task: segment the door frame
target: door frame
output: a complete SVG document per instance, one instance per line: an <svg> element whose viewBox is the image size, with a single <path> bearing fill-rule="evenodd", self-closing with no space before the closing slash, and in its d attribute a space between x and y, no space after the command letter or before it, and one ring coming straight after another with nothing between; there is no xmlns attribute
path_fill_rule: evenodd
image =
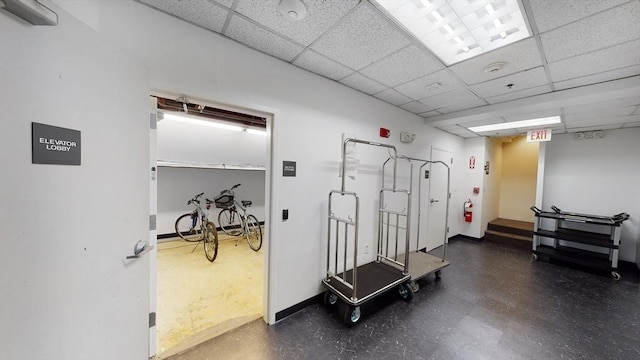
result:
<svg viewBox="0 0 640 360"><path fill-rule="evenodd" d="M275 323L275 311L273 311L273 321L271 321L270 311L272 302L269 298L271 282L271 261L272 245L270 241L273 237L273 228L271 220L271 216L273 209L272 201L273 195L273 171L274 143L273 139L274 129L274 120L279 110L253 105L231 105L220 102L175 93L156 91L150 91L150 96L157 96L167 98L176 98L185 96L192 101L222 109L266 118L266 132L267 150L265 166L265 218L263 234L264 264L263 277L263 321L268 324ZM155 259L150 264L150 313L155 319L155 313L157 309L157 263ZM157 132L155 128L150 130L150 147L155 150L150 155L150 163L157 168ZM156 207L150 209L150 216L157 215L157 181L150 185L151 201ZM157 338L154 334L149 340L150 356L157 355ZM153 244L157 245L157 231L153 230ZM157 117L157 103L156 110L153 114ZM151 331L156 332L155 325ZM157 257L157 252L152 255Z"/></svg>

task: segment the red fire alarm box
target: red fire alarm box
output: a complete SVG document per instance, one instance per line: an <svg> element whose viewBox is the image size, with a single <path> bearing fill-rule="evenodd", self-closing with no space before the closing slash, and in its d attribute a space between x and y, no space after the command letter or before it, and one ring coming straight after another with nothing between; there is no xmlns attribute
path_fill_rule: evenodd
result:
<svg viewBox="0 0 640 360"><path fill-rule="evenodd" d="M389 138L390 136L390 130L385 128L380 128L380 137Z"/></svg>

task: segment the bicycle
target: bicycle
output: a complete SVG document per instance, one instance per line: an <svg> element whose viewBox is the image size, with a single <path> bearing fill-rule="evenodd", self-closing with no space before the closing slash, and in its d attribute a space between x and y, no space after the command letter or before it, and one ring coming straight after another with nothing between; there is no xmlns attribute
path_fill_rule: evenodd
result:
<svg viewBox="0 0 640 360"><path fill-rule="evenodd" d="M233 191L242 184L236 184L230 189L221 191L219 195L214 198L216 207L222 209L218 215L218 223L222 231L227 234L233 236L237 236L244 235L250 248L257 252L262 247L262 233L259 221L255 216L247 213L246 209L252 205L252 201L242 200L239 204L235 199L235 195Z"/></svg>
<svg viewBox="0 0 640 360"><path fill-rule="evenodd" d="M178 217L175 223L176 234L185 241L194 242L199 242L204 240L204 250L206 258L212 262L216 259L218 251L218 240L217 229L213 222L209 221L206 213L202 208L200 198L204 193L200 193L186 203L189 205L193 204L195 208L192 212L184 214ZM213 201L205 198L206 208L208 211ZM197 245L192 251L194 251Z"/></svg>

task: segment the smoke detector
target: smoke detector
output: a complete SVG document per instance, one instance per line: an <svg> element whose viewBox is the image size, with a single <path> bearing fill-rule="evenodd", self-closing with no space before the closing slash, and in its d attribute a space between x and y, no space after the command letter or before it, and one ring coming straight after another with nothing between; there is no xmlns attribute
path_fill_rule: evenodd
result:
<svg viewBox="0 0 640 360"><path fill-rule="evenodd" d="M306 7L301 0L282 0L278 5L277 10L284 16L288 19L292 21L299 21L305 18L307 11Z"/></svg>
<svg viewBox="0 0 640 360"><path fill-rule="evenodd" d="M507 62L496 62L486 66L483 70L485 73L490 74L497 72L503 69L507 64Z"/></svg>

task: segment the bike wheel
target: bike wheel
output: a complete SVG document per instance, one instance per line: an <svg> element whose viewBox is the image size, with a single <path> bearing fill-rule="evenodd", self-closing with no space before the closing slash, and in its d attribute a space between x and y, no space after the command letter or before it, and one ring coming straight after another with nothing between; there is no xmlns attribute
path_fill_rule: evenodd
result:
<svg viewBox="0 0 640 360"><path fill-rule="evenodd" d="M262 245L262 233L260 224L257 219L254 215L248 215L246 221L248 233L245 234L248 243L251 248L255 251L259 251Z"/></svg>
<svg viewBox="0 0 640 360"><path fill-rule="evenodd" d="M175 224L175 230L177 235L181 238L186 241L195 242L199 241L203 238L201 233L196 226L199 223L196 215L196 224L194 224L193 217L193 213L182 214L176 221Z"/></svg>
<svg viewBox="0 0 640 360"><path fill-rule="evenodd" d="M240 220L240 217L237 211L228 209L222 209L218 215L218 223L224 233L229 235L236 236L240 235L243 232Z"/></svg>
<svg viewBox="0 0 640 360"><path fill-rule="evenodd" d="M208 222L205 229L204 244L204 249L205 255L210 262L212 262L216 259L218 251L218 239L217 230L215 226L212 222Z"/></svg>

